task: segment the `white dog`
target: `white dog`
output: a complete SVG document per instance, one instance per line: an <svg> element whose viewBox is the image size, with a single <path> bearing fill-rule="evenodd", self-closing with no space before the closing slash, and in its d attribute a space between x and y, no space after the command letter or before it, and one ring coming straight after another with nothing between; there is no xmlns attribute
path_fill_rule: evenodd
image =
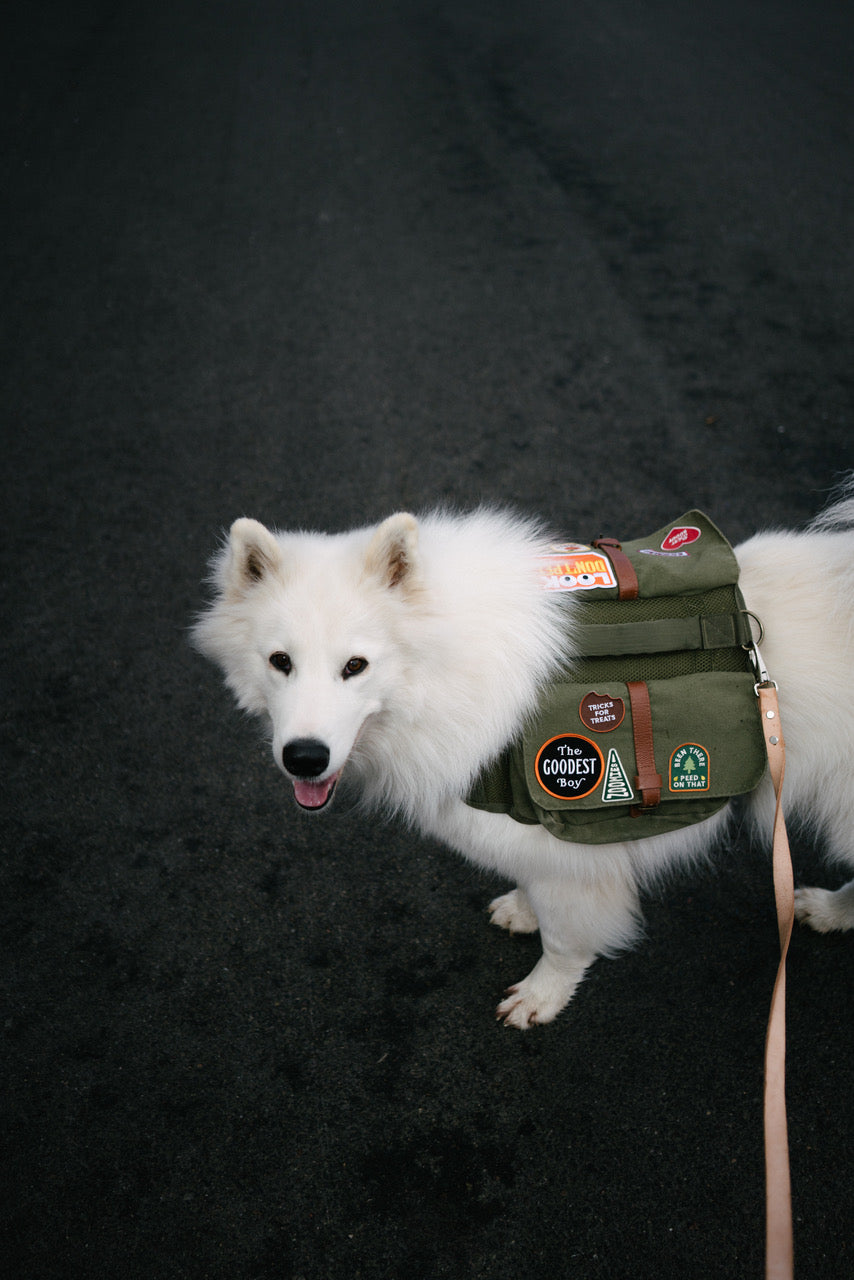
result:
<svg viewBox="0 0 854 1280"><path fill-rule="evenodd" d="M497 1015L518 1028L549 1021L564 1007L593 959L628 947L640 928L639 891L667 869L705 853L724 830L727 810L683 830L616 844L585 845L557 838L544 829L470 807L464 801L476 776L520 731L538 704L542 689L572 661L573 593L545 591L533 567L550 540L535 523L482 508L471 514L392 515L377 527L342 534L274 533L252 519L238 519L214 562L215 597L193 629L196 646L219 665L241 708L264 717L271 727L274 760L292 784L297 804L317 812L329 804L342 773L356 783L367 804L398 813L479 864L519 885L490 904L493 921L512 931L541 933L543 954L533 971L506 994ZM785 811L799 814L824 841L829 856L851 869L854 854L854 484L804 532L766 532L736 548L746 606L764 625L762 657L777 685L787 748ZM798 893L797 916L821 931L854 927L854 880L835 892L804 888ZM769 831L773 803L767 778L751 798L755 818Z"/></svg>

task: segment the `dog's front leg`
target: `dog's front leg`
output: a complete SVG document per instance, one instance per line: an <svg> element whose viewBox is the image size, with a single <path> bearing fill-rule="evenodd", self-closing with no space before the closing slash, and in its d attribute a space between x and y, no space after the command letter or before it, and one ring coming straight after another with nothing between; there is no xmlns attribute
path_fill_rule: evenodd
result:
<svg viewBox="0 0 854 1280"><path fill-rule="evenodd" d="M568 1003L595 955L571 955L545 952L528 976L508 989L504 1000L497 1006L496 1017L507 1025L522 1029L553 1020Z"/></svg>
<svg viewBox="0 0 854 1280"><path fill-rule="evenodd" d="M528 976L510 988L497 1009L497 1017L509 1025L522 1029L552 1020L566 1006L586 971L597 957L623 949L634 941L639 930L640 916L636 890L630 880L614 875L592 885L569 878L536 880L525 885L525 897L539 924L543 950L542 957Z"/></svg>
<svg viewBox="0 0 854 1280"><path fill-rule="evenodd" d="M536 932L539 928L539 923L523 890L518 887L494 899L488 906L492 923L499 927L507 929L511 934Z"/></svg>

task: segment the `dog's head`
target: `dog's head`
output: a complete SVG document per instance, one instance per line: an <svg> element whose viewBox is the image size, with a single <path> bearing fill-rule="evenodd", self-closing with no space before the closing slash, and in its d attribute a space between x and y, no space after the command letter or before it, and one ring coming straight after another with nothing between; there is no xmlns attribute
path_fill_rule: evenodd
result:
<svg viewBox="0 0 854 1280"><path fill-rule="evenodd" d="M327 806L347 761L359 757L359 745L396 695L405 676L405 653L398 636L398 620L418 594L417 521L409 514L392 515L372 532L352 535L275 534L253 519L237 519L215 564L216 599L194 628L195 644L222 667L227 681L244 710L269 716L275 762L292 782L297 804L315 812Z"/></svg>

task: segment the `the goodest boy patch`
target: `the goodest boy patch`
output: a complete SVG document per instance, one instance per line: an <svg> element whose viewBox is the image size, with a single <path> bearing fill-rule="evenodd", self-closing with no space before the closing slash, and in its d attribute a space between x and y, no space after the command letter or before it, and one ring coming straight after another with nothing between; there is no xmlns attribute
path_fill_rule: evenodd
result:
<svg viewBox="0 0 854 1280"><path fill-rule="evenodd" d="M535 759L534 772L541 787L550 795L559 799L569 800L582 798L594 791L601 781L605 767L603 753L595 743L582 735L566 734L556 736L545 742L539 750Z"/></svg>

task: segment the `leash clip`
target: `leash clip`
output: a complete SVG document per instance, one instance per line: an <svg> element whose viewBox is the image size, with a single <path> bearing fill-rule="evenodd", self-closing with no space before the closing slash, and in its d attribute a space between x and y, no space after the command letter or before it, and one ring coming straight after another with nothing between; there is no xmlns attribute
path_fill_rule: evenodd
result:
<svg viewBox="0 0 854 1280"><path fill-rule="evenodd" d="M753 638L751 629L751 641L742 647L748 652L757 679L753 689L758 698L760 688L778 688L776 681L771 679L765 666L758 646L760 641L764 638L764 629L760 619L746 609L746 616L756 622L759 628L759 640Z"/></svg>

